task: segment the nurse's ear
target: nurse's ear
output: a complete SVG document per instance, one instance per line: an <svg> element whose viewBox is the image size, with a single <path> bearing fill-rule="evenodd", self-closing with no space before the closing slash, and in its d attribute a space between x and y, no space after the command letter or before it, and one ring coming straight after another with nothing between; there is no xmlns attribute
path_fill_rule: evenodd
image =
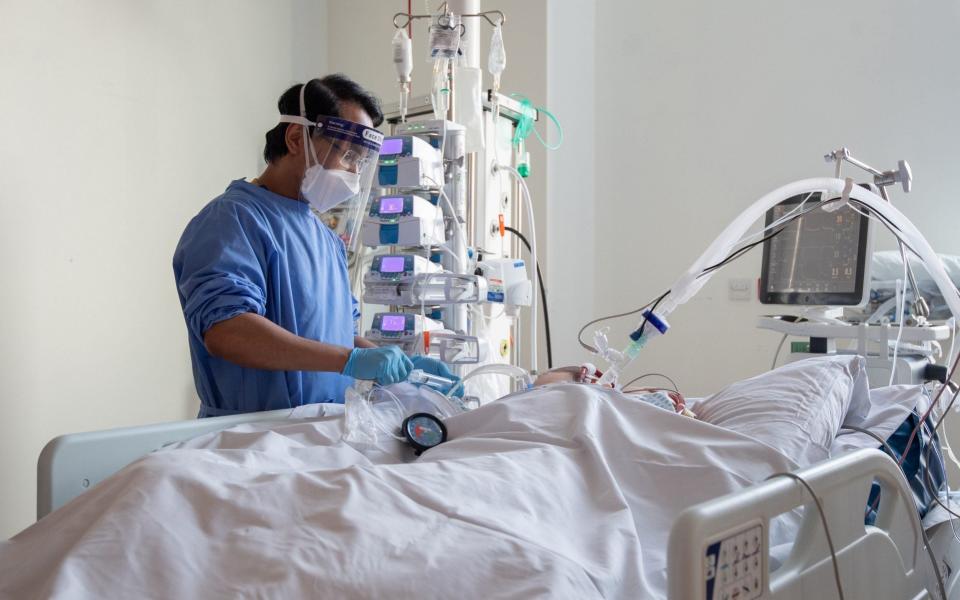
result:
<svg viewBox="0 0 960 600"><path fill-rule="evenodd" d="M294 157L299 157L303 154L304 148L303 144L304 142L303 137L304 127L296 124L289 124L285 132L284 139L288 154Z"/></svg>

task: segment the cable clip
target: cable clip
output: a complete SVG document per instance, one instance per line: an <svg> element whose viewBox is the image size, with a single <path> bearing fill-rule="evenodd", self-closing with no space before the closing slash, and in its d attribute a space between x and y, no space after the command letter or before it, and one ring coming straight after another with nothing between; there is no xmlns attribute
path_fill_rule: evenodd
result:
<svg viewBox="0 0 960 600"><path fill-rule="evenodd" d="M830 202L823 205L823 210L829 213L832 213L841 209L849 205L850 196L854 183L852 178L848 177L845 180L845 184L841 196L841 202Z"/></svg>

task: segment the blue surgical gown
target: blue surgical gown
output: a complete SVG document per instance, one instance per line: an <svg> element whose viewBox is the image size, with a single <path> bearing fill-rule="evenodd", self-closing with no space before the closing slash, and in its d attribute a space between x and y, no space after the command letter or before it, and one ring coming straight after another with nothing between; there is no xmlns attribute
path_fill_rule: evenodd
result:
<svg viewBox="0 0 960 600"><path fill-rule="evenodd" d="M244 180L233 181L222 195L214 199L187 225L174 254L173 269L187 327L194 378L201 401L200 417L285 408L320 402L343 403L344 391L354 380L335 372L271 371L246 368L208 354L203 335L214 324L243 313L256 313L300 337L352 348L358 310L351 294L344 243L312 213L307 203L278 195Z"/></svg>

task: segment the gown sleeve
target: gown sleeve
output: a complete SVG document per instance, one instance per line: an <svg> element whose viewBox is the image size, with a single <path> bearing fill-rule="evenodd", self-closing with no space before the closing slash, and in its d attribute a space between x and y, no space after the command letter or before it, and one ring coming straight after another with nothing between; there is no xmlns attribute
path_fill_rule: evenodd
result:
<svg viewBox="0 0 960 600"><path fill-rule="evenodd" d="M201 339L209 328L217 323L247 312L264 315L266 307L266 262L268 254L269 236L263 222L247 208L233 203L225 203L214 207L198 217L184 233L175 255L174 269L187 323L191 333Z"/></svg>

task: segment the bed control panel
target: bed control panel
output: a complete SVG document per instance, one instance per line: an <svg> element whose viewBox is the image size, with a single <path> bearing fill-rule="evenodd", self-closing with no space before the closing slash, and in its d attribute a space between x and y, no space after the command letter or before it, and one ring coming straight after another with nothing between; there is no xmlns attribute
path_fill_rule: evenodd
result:
<svg viewBox="0 0 960 600"><path fill-rule="evenodd" d="M759 522L726 535L722 538L709 544L705 550L704 559L704 597L708 600L751 600L761 598L765 589L766 559L763 525Z"/></svg>

